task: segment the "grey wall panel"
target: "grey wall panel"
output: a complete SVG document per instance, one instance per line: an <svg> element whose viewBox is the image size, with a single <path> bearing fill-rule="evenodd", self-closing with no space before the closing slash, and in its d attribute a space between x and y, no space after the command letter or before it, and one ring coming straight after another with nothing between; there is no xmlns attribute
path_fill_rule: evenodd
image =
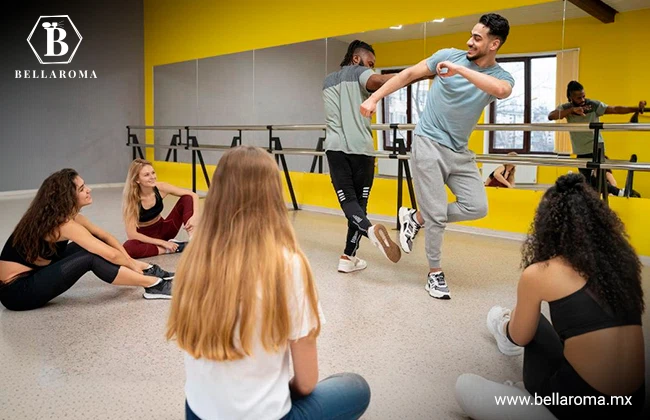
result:
<svg viewBox="0 0 650 420"><path fill-rule="evenodd" d="M255 62L255 79L257 123L262 124L322 124L324 120L324 113L322 97L322 84L326 74L326 55L325 40L313 41L276 47L256 51ZM292 131L276 133L281 137L283 147L292 148L315 148L320 133L311 131L303 132ZM309 171L310 157L286 156L290 170L301 171Z"/></svg>
<svg viewBox="0 0 650 420"><path fill-rule="evenodd" d="M259 50L202 59L197 61L170 64L154 68L154 101L156 125L196 124L206 125L324 124L324 115L322 96L322 83L328 73L339 69L339 65L345 54L348 44L334 40L317 40ZM322 131L280 131L273 134L280 137L284 148L316 148L318 138L324 135ZM194 131L200 144L230 145L237 131ZM255 132L246 131L242 132L242 143L267 148L269 141L268 132ZM309 171L314 157L286 155L289 170L296 171ZM203 152L205 163L216 163L222 154L218 152ZM164 136L156 134L156 140L168 144L172 133L168 133ZM185 152L179 152L179 161L190 162L190 155ZM163 159L167 151L156 151L157 159ZM323 170L327 172L326 162Z"/></svg>
<svg viewBox="0 0 650 420"><path fill-rule="evenodd" d="M35 2L12 11L13 16L3 24L3 36L0 43L5 54L0 73L0 120L2 128L0 162L0 192L38 188L45 177L63 167L76 168L87 183L124 182L131 152L126 146L126 125L144 124L144 41L142 1L117 0L112 2L90 3L57 1ZM68 14L83 38L71 63L66 65L41 65L26 40L41 15ZM80 70L94 71L98 78L54 79L15 78L16 70L42 72Z"/></svg>
<svg viewBox="0 0 650 420"><path fill-rule="evenodd" d="M177 126L198 125L197 65L197 60L182 62L154 67L154 122L156 126ZM175 131L156 129L154 136L155 144L169 145ZM189 151L178 150L178 161L191 162ZM155 149L155 160L164 160L169 151L162 149ZM186 137L184 131L181 138L185 141Z"/></svg>

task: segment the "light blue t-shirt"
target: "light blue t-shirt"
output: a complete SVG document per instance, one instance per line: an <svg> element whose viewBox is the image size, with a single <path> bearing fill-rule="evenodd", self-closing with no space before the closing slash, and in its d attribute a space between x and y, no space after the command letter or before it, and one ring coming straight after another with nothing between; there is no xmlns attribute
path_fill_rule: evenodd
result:
<svg viewBox="0 0 650 420"><path fill-rule="evenodd" d="M469 138L477 123L485 107L498 98L483 91L459 74L445 78L435 76L428 93L425 108L415 129L414 133L431 139L458 152L466 150ZM430 70L435 73L439 62L448 61L491 76L507 81L514 87L514 77L497 64L487 68L482 68L467 59L467 52L453 48L439 50L429 58L426 62Z"/></svg>

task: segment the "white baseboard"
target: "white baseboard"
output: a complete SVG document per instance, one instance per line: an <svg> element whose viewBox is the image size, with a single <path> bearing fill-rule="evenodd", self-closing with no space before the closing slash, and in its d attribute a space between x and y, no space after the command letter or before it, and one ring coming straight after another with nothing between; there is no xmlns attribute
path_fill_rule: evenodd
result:
<svg viewBox="0 0 650 420"><path fill-rule="evenodd" d="M29 198L35 196L37 189L33 189L29 190L24 190L4 191L0 192L0 200L6 199L10 199ZM89 185L90 189L112 188L116 188L118 187L123 188L124 184L123 182L121 183L111 183L95 184Z"/></svg>
<svg viewBox="0 0 650 420"><path fill-rule="evenodd" d="M522 242L526 239L527 235L525 234L495 230L483 228L473 227L451 223L447 225L446 230L451 231L464 233L498 238ZM339 209L333 209L307 205L300 205L300 209L314 212L335 215L344 217L343 211ZM369 214L368 217L371 220L384 223L388 225L393 226L396 222L396 218L392 218L384 215L375 215ZM650 266L650 256L639 255L639 258L642 264L646 266Z"/></svg>

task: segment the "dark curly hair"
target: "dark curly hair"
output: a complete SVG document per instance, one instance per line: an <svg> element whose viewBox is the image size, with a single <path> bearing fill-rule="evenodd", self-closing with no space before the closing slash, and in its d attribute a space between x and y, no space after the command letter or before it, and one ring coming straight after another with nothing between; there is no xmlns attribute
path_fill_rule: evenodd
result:
<svg viewBox="0 0 650 420"><path fill-rule="evenodd" d="M603 202L581 174L569 174L559 178L556 182L544 195L539 205L528 237L523 247L522 267L525 268L535 263L547 261L555 257L561 257L587 280L587 287L594 292L601 302L606 303L617 315L641 315L644 310L643 291L641 285L641 263L636 253L630 244L622 222L614 212Z"/></svg>
<svg viewBox="0 0 650 420"><path fill-rule="evenodd" d="M54 243L59 236L58 227L78 212L76 188L74 181L78 174L74 169L66 168L54 173L44 180L35 197L14 230L13 245L27 261L33 263L40 256L48 259L56 253Z"/></svg>

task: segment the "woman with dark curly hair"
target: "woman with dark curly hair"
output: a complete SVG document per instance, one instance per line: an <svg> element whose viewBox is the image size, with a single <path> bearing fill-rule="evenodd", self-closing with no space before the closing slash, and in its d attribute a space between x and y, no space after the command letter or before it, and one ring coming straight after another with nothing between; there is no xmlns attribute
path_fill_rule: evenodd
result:
<svg viewBox="0 0 650 420"><path fill-rule="evenodd" d="M34 199L5 244L0 255L0 302L9 310L28 310L41 307L70 288L81 276L90 271L106 283L125 286L141 286L145 288L144 298L171 298L171 280L174 274L163 271L160 267L131 259L115 238L92 223L80 213L81 208L92 203L91 191L74 169L63 169L49 176L40 187Z"/></svg>
<svg viewBox="0 0 650 420"><path fill-rule="evenodd" d="M571 418L577 414L603 416L623 414L626 419L642 411L645 397L645 371L644 342L641 318L644 311L643 291L641 285L641 264L627 237L622 222L587 183L581 173L562 176L545 194L538 207L531 233L524 244L522 265L524 269L518 285L516 309L511 310L496 306L489 311L487 318L488 328L495 338L500 351L507 355L524 354L523 383L526 390L543 402L547 409L558 419ZM457 398L465 410L475 418L503 417L503 413L495 414L496 409L506 410L506 406L496 407L495 397L499 390L488 381L474 375L462 375L457 382ZM496 391L496 395L482 401L482 408L469 393L480 388ZM548 302L553 325L540 311L542 301ZM525 407L543 416L539 408Z"/></svg>

